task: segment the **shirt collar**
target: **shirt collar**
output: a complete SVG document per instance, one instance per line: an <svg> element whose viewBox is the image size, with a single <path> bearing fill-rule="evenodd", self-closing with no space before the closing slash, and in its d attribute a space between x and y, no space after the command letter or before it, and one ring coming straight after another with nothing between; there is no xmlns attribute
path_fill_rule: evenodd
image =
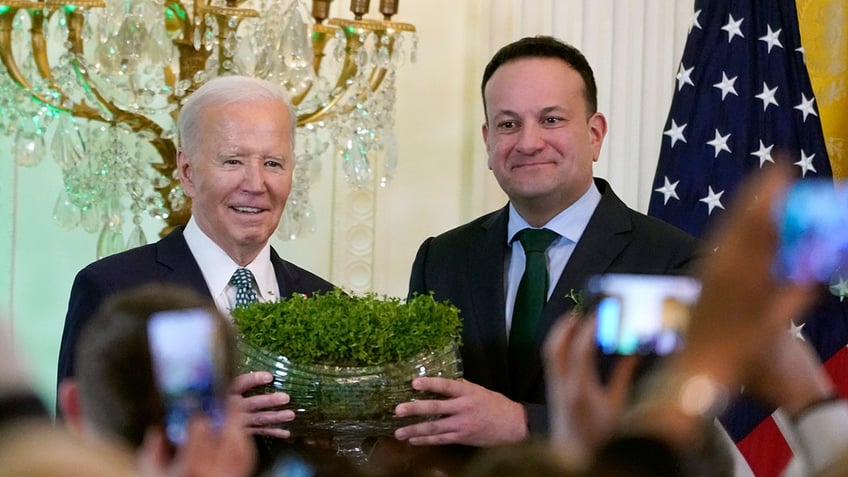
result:
<svg viewBox="0 0 848 477"><path fill-rule="evenodd" d="M183 235L200 268L212 296L218 296L225 291L229 284L230 278L239 265L231 259L224 250L203 232L192 216L186 226ZM257 283L261 301L271 301L279 298L276 277L270 258L270 242L266 243L254 260L245 266L253 273Z"/></svg>
<svg viewBox="0 0 848 477"><path fill-rule="evenodd" d="M601 199L601 194L593 180L590 187L578 200L555 216L540 228L546 228L555 232L573 243L577 242L582 234ZM533 228L528 223L517 211L511 201L509 207L509 215L507 235L507 243L511 244L519 231L525 228Z"/></svg>

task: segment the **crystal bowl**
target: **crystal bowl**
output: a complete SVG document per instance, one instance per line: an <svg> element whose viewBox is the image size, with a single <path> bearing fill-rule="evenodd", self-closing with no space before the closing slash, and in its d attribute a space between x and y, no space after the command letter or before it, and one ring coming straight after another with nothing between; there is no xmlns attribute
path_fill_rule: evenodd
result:
<svg viewBox="0 0 848 477"><path fill-rule="evenodd" d="M399 418L393 414L396 404L413 400L441 398L439 396L414 390L410 383L415 377L434 376L454 379L462 376L462 365L457 346L453 343L439 350L424 352L407 361L361 367L298 363L260 348L243 339L240 344L242 355L241 368L243 372L256 371L269 371L274 377L273 381L264 387L257 388L257 392L266 393L278 391L287 393L291 400L284 408L295 411L295 420L285 424L285 428L291 431L292 437L329 436L336 442L340 453L346 453L340 442L355 443L369 437L391 436L398 427L421 421L421 417Z"/></svg>

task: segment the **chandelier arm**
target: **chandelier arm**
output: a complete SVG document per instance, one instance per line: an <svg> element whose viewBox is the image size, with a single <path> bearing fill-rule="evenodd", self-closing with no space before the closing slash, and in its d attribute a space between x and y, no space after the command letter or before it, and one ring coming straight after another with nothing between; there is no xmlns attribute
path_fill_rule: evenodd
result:
<svg viewBox="0 0 848 477"><path fill-rule="evenodd" d="M385 77L387 72L387 68L381 67L375 67L369 76L369 88L370 92L376 92L380 86Z"/></svg>
<svg viewBox="0 0 848 477"><path fill-rule="evenodd" d="M221 75L231 74L234 66L232 60L233 56L228 46L228 37L231 33L234 36L240 25L242 20L249 17L259 17L259 13L255 10L226 7L216 7L213 6L204 8L204 12L208 12L214 15L218 24L218 53L221 60L218 64L218 74ZM235 19L234 23L230 20Z"/></svg>
<svg viewBox="0 0 848 477"><path fill-rule="evenodd" d="M348 84L348 80L356 76L358 69L355 60L357 52L364 46L360 36L369 31L380 37L386 34L390 35L387 47L389 56L393 53L397 36L401 32L414 32L415 28L412 24L387 21L371 20L355 20L331 19L328 23L340 27L344 31L346 39L345 58L334 92L324 106L318 108L312 112L303 114L298 116L298 126L316 122L337 115L347 114L356 107L352 104L339 109L337 105L348 92L352 84ZM359 92L359 96L362 100L369 94L378 90L388 71L386 67L376 67L369 75L368 90ZM314 62L316 75L320 66L320 59L316 53ZM323 57L323 43L321 53Z"/></svg>
<svg viewBox="0 0 848 477"><path fill-rule="evenodd" d="M346 68L348 61L346 56L345 64L340 75L339 82L328 100L320 107L309 113L299 114L297 120L297 128L307 124L314 123L338 114L339 112L336 107L341 100L350 89L350 85L344 85L343 78L350 78L356 74L357 68L351 61L350 69ZM351 109L347 108L348 112Z"/></svg>
<svg viewBox="0 0 848 477"><path fill-rule="evenodd" d="M384 35L388 35L388 40L386 45L387 53L390 62L393 54L398 34L403 31L415 31L414 26L406 24L384 21L382 22L374 22L377 26L374 31L378 38L382 38ZM369 87L371 92L376 92L380 86L387 73L387 68L383 67L376 67L371 73L369 80Z"/></svg>
<svg viewBox="0 0 848 477"><path fill-rule="evenodd" d="M313 53L313 70L316 75L319 75L322 62L326 55L325 51L328 42L336 33L339 27L320 24L315 24L313 27L311 36Z"/></svg>
<svg viewBox="0 0 848 477"><path fill-rule="evenodd" d="M180 40L174 40L174 44L177 48L179 52L179 79L191 81L196 73L203 70L207 60L211 53L204 48L197 50L190 41ZM192 85L186 93L190 93L198 86L192 82ZM173 117L176 122L178 110L173 111Z"/></svg>
<svg viewBox="0 0 848 477"><path fill-rule="evenodd" d="M11 7L5 12L0 15L0 59L4 65L10 78L22 88L32 92L33 89L31 83L21 71L14 57L12 49L12 23L20 8ZM33 92L33 96L37 98L40 102L49 102L49 100Z"/></svg>
<svg viewBox="0 0 848 477"><path fill-rule="evenodd" d="M99 113L94 109L86 105L77 104L70 108L66 104L66 96L55 84L47 58L42 28L31 30L32 39L33 55L40 75L50 83L50 87L60 94L60 102L42 93L36 91L33 85L23 73L17 63L12 50L12 23L20 8L12 7L9 10L0 15L0 58L10 79L22 89L28 92L34 100L47 106L89 119L89 118L102 119ZM31 17L33 11L25 9Z"/></svg>
<svg viewBox="0 0 848 477"><path fill-rule="evenodd" d="M192 39L193 25L191 21L188 21L188 14L184 5L180 0L167 0L164 5L165 15L165 28L171 38L177 38L181 36L184 39Z"/></svg>
<svg viewBox="0 0 848 477"><path fill-rule="evenodd" d="M311 38L312 39L313 59L313 70L316 76L320 76L320 70L323 59L326 56L325 51L327 44L332 35L334 35L337 27L329 26L317 23L313 27ZM308 96L314 86L314 82L308 85L300 94L292 97L292 103L296 106L300 105L303 100Z"/></svg>
<svg viewBox="0 0 848 477"><path fill-rule="evenodd" d="M45 34L43 27L44 13L42 9L27 9L31 19L31 46L33 54L33 59L40 75L53 86L54 78L48 60ZM55 11L48 10L51 16Z"/></svg>
<svg viewBox="0 0 848 477"><path fill-rule="evenodd" d="M333 96L326 106L322 107L311 113L298 116L298 127L325 119L332 116L344 115L352 111L356 106L352 104L339 108L334 108L349 90L349 86L342 90L339 94ZM370 74L368 91L359 91L358 96L362 101L367 97L369 92L376 92L382 83L388 71L387 68L377 67ZM356 74L356 66L354 65L354 72L348 78Z"/></svg>
<svg viewBox="0 0 848 477"><path fill-rule="evenodd" d="M200 24L205 25L205 22L203 22L202 13L204 7L211 4L211 0L206 0L205 2L202 0L192 0L193 10L192 8L192 13L194 21L197 21L198 18L200 18ZM192 25L192 34L194 33L193 29L198 25ZM186 39L190 41L193 37L186 37ZM203 25L201 28L206 28ZM200 32L203 33L203 31Z"/></svg>
<svg viewBox="0 0 848 477"><path fill-rule="evenodd" d="M321 106L311 112L298 115L297 127L320 121L326 118L339 114L336 107L343 97L347 94L354 83L349 80L358 74L359 69L356 63L356 55L364 45L360 37L368 30L366 22L331 19L330 23L341 28L345 35L345 54L343 63L335 86L327 101ZM353 107L344 108L348 113Z"/></svg>
<svg viewBox="0 0 848 477"><path fill-rule="evenodd" d="M213 6L209 5L201 8L205 14L206 12L223 17L234 17L239 18L239 22L245 18L251 18L260 17L259 12L254 9L248 9ZM237 29L237 27L233 30Z"/></svg>
<svg viewBox="0 0 848 477"><path fill-rule="evenodd" d="M142 115L124 110L116 106L113 101L106 99L93 84L86 68L79 60L83 56L82 27L85 19L80 12L74 9L66 11L67 16L69 52L72 53L70 63L82 87L92 95L97 101L112 117L106 117L100 111L96 112L96 118L83 113L83 117L102 121L107 123L124 124L128 125L133 132L149 131L158 137L163 131L162 127L153 121ZM78 106L84 106L78 103L73 109L76 116Z"/></svg>

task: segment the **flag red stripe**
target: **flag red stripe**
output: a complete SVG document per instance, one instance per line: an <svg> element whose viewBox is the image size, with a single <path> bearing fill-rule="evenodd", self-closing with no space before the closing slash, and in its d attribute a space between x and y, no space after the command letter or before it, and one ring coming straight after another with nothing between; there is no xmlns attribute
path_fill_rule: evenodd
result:
<svg viewBox="0 0 848 477"><path fill-rule="evenodd" d="M788 464L792 457L792 452L773 418L769 417L763 421L742 440L737 443L737 447L748 463L754 475L758 477L779 477Z"/></svg>
<svg viewBox="0 0 848 477"><path fill-rule="evenodd" d="M824 363L824 367L836 386L838 395L844 398L848 398L848 348L843 347Z"/></svg>

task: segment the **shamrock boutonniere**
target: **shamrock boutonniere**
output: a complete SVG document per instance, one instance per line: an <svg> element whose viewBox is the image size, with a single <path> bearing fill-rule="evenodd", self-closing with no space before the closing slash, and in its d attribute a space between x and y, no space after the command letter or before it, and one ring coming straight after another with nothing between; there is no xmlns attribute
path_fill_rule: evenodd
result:
<svg viewBox="0 0 848 477"><path fill-rule="evenodd" d="M572 308L575 312L582 313L584 312L584 298L582 290L576 290L572 288L564 297L564 298L573 302L573 306Z"/></svg>

